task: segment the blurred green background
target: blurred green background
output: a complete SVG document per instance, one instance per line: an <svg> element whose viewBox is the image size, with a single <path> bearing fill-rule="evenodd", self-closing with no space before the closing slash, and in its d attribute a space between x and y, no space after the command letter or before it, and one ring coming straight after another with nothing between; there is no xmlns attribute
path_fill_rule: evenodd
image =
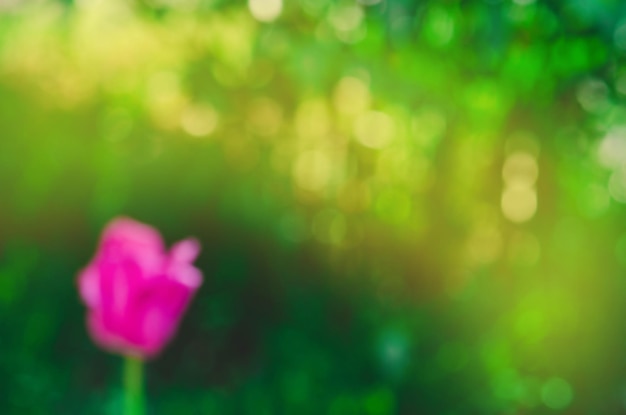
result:
<svg viewBox="0 0 626 415"><path fill-rule="evenodd" d="M100 231L110 219L122 213L158 227L169 243L190 235L200 238L204 248L198 263L207 277L172 344L148 368L149 414L444 415L477 414L617 414L626 412L626 121L626 3L618 0L420 0L136 0L0 0L0 414L121 414L120 359L102 352L89 340L84 325L84 309L76 292L76 273L93 255Z"/></svg>

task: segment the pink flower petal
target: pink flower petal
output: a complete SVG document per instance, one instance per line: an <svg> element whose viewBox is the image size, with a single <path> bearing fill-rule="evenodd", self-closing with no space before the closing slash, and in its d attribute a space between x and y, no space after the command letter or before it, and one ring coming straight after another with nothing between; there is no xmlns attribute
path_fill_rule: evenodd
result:
<svg viewBox="0 0 626 415"><path fill-rule="evenodd" d="M126 317L127 338L134 344L140 345L143 350L158 351L173 335L184 312L195 290L177 282L165 277L159 277L151 280L144 285L141 292L137 295Z"/></svg>
<svg viewBox="0 0 626 415"><path fill-rule="evenodd" d="M118 218L111 222L105 229L97 252L93 260L79 275L78 282L80 295L89 309L88 328L93 340L104 349L118 353L135 355L146 358L158 354L176 332L179 322L195 292L202 283L202 273L192 265L200 250L199 242L192 238L177 242L168 254L165 250L161 237L154 228L126 218Z"/></svg>
<svg viewBox="0 0 626 415"><path fill-rule="evenodd" d="M124 218L120 218L113 221L105 230L102 237L98 253L99 258L107 262L113 262L123 260L124 257L131 257L146 271L143 276L148 277L155 273L158 273L165 260L165 250L162 239L156 230L149 226Z"/></svg>
<svg viewBox="0 0 626 415"><path fill-rule="evenodd" d="M174 280L184 285L190 289L196 290L201 286L202 282L202 273L196 268L190 265L184 265L182 266L173 267L168 271L167 275Z"/></svg>
<svg viewBox="0 0 626 415"><path fill-rule="evenodd" d="M198 241L194 238L190 238L181 241L175 244L174 245L171 250L171 261L173 262L189 264L195 260L199 254L200 250L200 245Z"/></svg>
<svg viewBox="0 0 626 415"><path fill-rule="evenodd" d="M80 295L84 302L90 307L94 308L100 306L99 274L96 268L90 265L80 273L78 281Z"/></svg>
<svg viewBox="0 0 626 415"><path fill-rule="evenodd" d="M122 350L124 347L122 340L114 334L114 332L105 326L99 314L92 312L87 315L87 327L93 341L102 348L113 352Z"/></svg>
<svg viewBox="0 0 626 415"><path fill-rule="evenodd" d="M102 242L107 243L115 241L124 243L131 247L135 247L138 249L147 249L162 252L164 248L162 239L158 232L151 226L123 217L115 219L108 224L103 233Z"/></svg>

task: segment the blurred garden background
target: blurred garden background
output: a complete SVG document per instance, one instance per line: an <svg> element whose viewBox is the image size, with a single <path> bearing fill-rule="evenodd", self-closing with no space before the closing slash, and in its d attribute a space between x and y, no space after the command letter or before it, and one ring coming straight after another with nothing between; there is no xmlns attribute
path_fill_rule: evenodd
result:
<svg viewBox="0 0 626 415"><path fill-rule="evenodd" d="M148 414L272 414L305 415L618 414L626 412L626 3L618 0L237 0L0 0L0 414L119 414L121 410L121 360L96 348L85 330L85 310L76 292L76 274L92 257L102 227L115 216L126 215L159 228L169 243L193 234L204 245L198 264L206 278L171 345L147 367Z"/></svg>

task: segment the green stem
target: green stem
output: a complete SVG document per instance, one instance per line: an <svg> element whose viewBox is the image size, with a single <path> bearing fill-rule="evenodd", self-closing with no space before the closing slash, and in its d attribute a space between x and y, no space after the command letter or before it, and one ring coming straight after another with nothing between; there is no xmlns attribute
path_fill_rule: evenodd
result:
<svg viewBox="0 0 626 415"><path fill-rule="evenodd" d="M143 376L143 361L135 357L127 356L126 355L124 365L124 377L125 399L125 415L144 415Z"/></svg>

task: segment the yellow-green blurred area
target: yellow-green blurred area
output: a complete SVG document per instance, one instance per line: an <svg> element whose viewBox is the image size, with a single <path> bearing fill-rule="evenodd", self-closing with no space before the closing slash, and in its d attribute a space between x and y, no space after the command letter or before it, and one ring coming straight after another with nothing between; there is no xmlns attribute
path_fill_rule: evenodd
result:
<svg viewBox="0 0 626 415"><path fill-rule="evenodd" d="M620 414L626 410L626 3L618 0L422 0L0 0L0 414L121 414L120 360L97 349L88 337L74 279L91 256L104 223L123 214L159 227L168 243L193 234L204 244L199 265L207 277L170 348L147 367L149 414L274 414L303 415Z"/></svg>

